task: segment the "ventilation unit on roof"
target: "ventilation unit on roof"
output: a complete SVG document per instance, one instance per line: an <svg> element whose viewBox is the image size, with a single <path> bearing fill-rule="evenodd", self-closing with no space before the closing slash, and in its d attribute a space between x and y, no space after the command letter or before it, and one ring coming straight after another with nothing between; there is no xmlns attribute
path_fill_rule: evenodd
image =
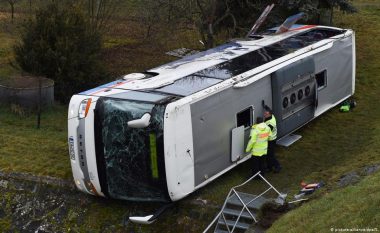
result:
<svg viewBox="0 0 380 233"><path fill-rule="evenodd" d="M137 80L142 79L146 77L146 75L142 73L133 73L123 76L123 79L126 80Z"/></svg>

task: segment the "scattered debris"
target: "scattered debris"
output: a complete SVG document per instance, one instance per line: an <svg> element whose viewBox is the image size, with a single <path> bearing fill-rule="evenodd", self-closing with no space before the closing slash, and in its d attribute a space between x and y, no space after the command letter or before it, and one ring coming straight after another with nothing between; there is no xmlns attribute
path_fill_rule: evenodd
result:
<svg viewBox="0 0 380 233"><path fill-rule="evenodd" d="M380 164L376 164L378 165L372 165L368 166L363 169L363 173L366 175L369 175L374 173L378 171L379 169L380 171Z"/></svg>
<svg viewBox="0 0 380 233"><path fill-rule="evenodd" d="M198 197L195 201L204 205L207 205L208 201L204 199L199 198Z"/></svg>
<svg viewBox="0 0 380 233"><path fill-rule="evenodd" d="M6 189L8 188L8 181L4 180L0 180L0 187Z"/></svg>
<svg viewBox="0 0 380 233"><path fill-rule="evenodd" d="M344 187L350 185L355 184L360 181L360 177L357 172L353 171L354 172L350 172L342 176L338 182L338 186L340 187Z"/></svg>
<svg viewBox="0 0 380 233"><path fill-rule="evenodd" d="M302 181L301 183L302 189L300 191L299 195L297 195L295 196L296 199L299 199L303 196L303 195L300 194L308 195L311 194L318 189L324 185L324 183L322 182L316 183L312 183L308 184ZM297 198L296 197L296 196L299 197Z"/></svg>
<svg viewBox="0 0 380 233"><path fill-rule="evenodd" d="M180 49L176 49L165 53L166 54L172 56L181 58L195 54L199 52L200 51L184 48L178 48Z"/></svg>
<svg viewBox="0 0 380 233"><path fill-rule="evenodd" d="M287 203L290 204L295 203L308 200L308 198L304 198L305 195L308 195L314 193L314 191L315 191L323 186L324 186L324 182L322 181L318 183L312 183L308 184L303 181L302 180L301 185L302 189L300 190L298 194L294 195L294 200Z"/></svg>
<svg viewBox="0 0 380 233"><path fill-rule="evenodd" d="M305 193L300 193L296 195L294 195L294 199L296 200L300 200L301 198L305 196Z"/></svg>
<svg viewBox="0 0 380 233"><path fill-rule="evenodd" d="M292 204L297 203L302 201L306 201L310 199L307 198L302 198L292 201L288 202L288 204Z"/></svg>
<svg viewBox="0 0 380 233"><path fill-rule="evenodd" d="M285 203L285 199L286 201L287 194L281 193L274 201L275 203L279 205L284 205Z"/></svg>
<svg viewBox="0 0 380 233"><path fill-rule="evenodd" d="M354 108L355 108L357 104L355 100L351 99L349 100L347 100L343 102L339 109L340 112L349 112Z"/></svg>
<svg viewBox="0 0 380 233"><path fill-rule="evenodd" d="M322 182L316 183L312 183L308 184L302 181L301 184L302 187L306 189L317 189L323 186L325 184Z"/></svg>

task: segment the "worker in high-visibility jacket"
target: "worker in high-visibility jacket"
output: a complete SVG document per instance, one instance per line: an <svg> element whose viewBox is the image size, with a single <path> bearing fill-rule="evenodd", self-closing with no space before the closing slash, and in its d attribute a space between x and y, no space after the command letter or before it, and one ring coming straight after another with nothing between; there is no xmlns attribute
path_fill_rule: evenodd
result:
<svg viewBox="0 0 380 233"><path fill-rule="evenodd" d="M263 174L265 173L265 166L264 168L265 161L265 157L267 153L268 144L268 140L271 134L271 131L269 127L263 122L263 118L261 117L257 117L256 124L252 126L250 134L250 138L246 148L246 152L251 152L252 156L251 161L252 159L252 175L253 175L260 171L262 175Z"/></svg>
<svg viewBox="0 0 380 233"><path fill-rule="evenodd" d="M280 172L281 168L280 164L276 158L275 153L275 148L277 136L277 128L276 119L271 109L267 106L265 106L264 109L264 120L265 122L271 130L272 133L268 141L268 152L266 157L267 171L272 171L272 170L276 173Z"/></svg>

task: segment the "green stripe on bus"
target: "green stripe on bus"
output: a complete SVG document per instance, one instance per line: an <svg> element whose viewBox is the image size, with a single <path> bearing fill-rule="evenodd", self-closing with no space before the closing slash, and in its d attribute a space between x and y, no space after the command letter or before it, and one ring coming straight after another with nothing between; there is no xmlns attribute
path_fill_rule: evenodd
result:
<svg viewBox="0 0 380 233"><path fill-rule="evenodd" d="M150 141L150 153L151 165L152 177L154 178L158 178L158 171L157 158L156 135L152 133L150 135L149 133Z"/></svg>

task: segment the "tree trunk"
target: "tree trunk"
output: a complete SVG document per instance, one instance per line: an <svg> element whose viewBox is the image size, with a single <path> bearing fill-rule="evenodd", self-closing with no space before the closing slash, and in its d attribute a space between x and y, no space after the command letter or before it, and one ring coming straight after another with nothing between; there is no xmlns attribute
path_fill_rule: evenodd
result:
<svg viewBox="0 0 380 233"><path fill-rule="evenodd" d="M39 77L39 84L38 99L38 103L37 120L37 129L40 129L41 115L41 110L42 94L42 79L43 78Z"/></svg>
<svg viewBox="0 0 380 233"><path fill-rule="evenodd" d="M151 38L150 37L151 33L152 25L151 23L148 23L146 32L145 39Z"/></svg>
<svg viewBox="0 0 380 233"><path fill-rule="evenodd" d="M14 2L11 1L9 2L11 6L11 21L13 24L14 20Z"/></svg>
<svg viewBox="0 0 380 233"><path fill-rule="evenodd" d="M214 47L214 38L213 27L212 23L209 23L208 26L207 35L206 46L207 49Z"/></svg>

